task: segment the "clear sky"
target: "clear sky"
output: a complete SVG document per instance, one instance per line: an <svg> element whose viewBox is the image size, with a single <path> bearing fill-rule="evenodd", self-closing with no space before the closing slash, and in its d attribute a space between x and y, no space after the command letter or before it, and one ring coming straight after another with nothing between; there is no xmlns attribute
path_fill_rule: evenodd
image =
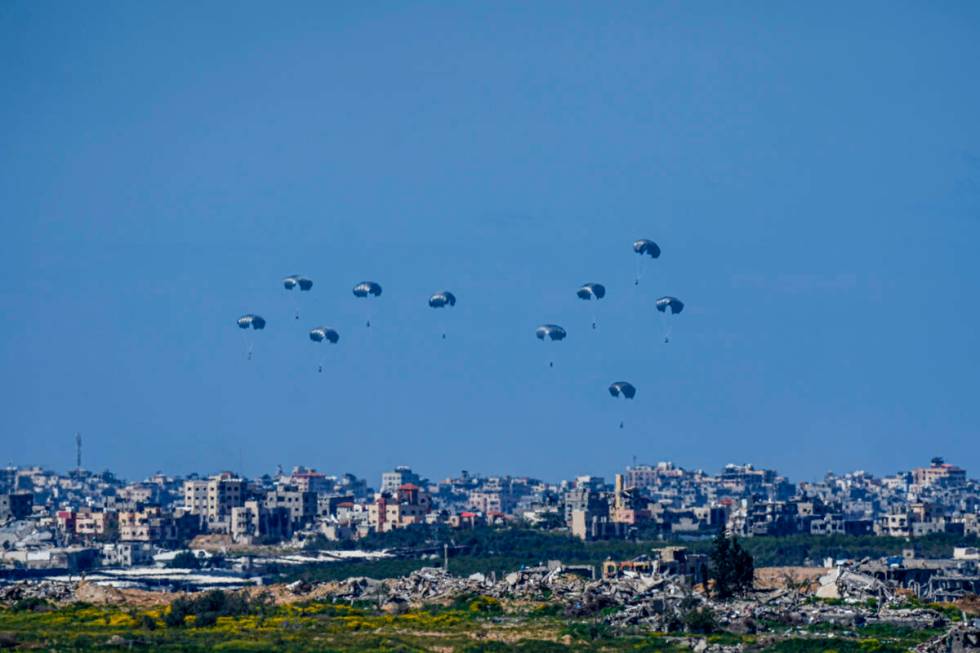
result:
<svg viewBox="0 0 980 653"><path fill-rule="evenodd" d="M459 471L530 474L552 480L584 473L610 474L637 458L715 470L729 461L774 466L796 479L859 468L886 474L942 455L976 475L980 468L980 255L980 4L973 2L416 3L46 2L0 2L0 462L72 468L74 431L83 432L85 466L138 477L158 469L173 473L231 468L251 475L299 464L369 476L376 483L381 469L407 463L434 478ZM675 294L688 304L666 345L653 299ZM319 323L341 331L321 374L306 330ZM634 238L657 240L664 252L634 288ZM249 362L235 319L253 311L269 320ZM588 280L607 284L597 331L575 289ZM384 285L370 330L363 326L368 302L353 298L351 286L368 278ZM296 309L279 280L294 272L316 283ZM426 306L427 295L444 287L458 294L458 305L440 314ZM565 325L567 341L545 344L533 336L541 321ZM632 404L610 398L605 387L616 380L631 380L639 391Z"/></svg>

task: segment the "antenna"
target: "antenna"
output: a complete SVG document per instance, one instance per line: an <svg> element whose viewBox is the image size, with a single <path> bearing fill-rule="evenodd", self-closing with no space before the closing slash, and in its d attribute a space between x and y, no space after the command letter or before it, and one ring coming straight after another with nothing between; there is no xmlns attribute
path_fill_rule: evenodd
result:
<svg viewBox="0 0 980 653"><path fill-rule="evenodd" d="M75 432L76 456L76 472L81 471L82 465L82 440L80 432Z"/></svg>

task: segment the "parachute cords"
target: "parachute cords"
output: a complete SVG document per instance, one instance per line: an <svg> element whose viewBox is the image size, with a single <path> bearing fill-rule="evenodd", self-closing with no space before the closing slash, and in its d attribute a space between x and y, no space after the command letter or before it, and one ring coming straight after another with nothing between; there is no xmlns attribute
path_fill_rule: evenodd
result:
<svg viewBox="0 0 980 653"><path fill-rule="evenodd" d="M247 349L247 360L251 361L252 359L253 344L252 343L244 330L242 332L242 338Z"/></svg>

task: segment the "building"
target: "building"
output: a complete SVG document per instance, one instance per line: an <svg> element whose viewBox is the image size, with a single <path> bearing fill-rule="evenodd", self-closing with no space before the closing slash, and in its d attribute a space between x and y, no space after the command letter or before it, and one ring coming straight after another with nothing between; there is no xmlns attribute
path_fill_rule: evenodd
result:
<svg viewBox="0 0 980 653"><path fill-rule="evenodd" d="M913 469L912 474L915 484L921 486L963 487L967 481L965 470L954 465L945 463L942 458L934 458L930 466Z"/></svg>
<svg viewBox="0 0 980 653"><path fill-rule="evenodd" d="M186 480L183 485L183 503L185 510L191 514L198 515L206 515L208 504L208 480L193 479L191 480Z"/></svg>
<svg viewBox="0 0 980 653"><path fill-rule="evenodd" d="M74 530L75 534L87 540L111 540L116 538L119 532L118 513L114 511L103 511L81 510L75 515L74 524Z"/></svg>
<svg viewBox="0 0 980 653"><path fill-rule="evenodd" d="M128 567L152 564L155 549L151 544L144 542L117 542L104 545L101 552L102 566L109 566Z"/></svg>
<svg viewBox="0 0 980 653"><path fill-rule="evenodd" d="M223 520L230 517L231 509L244 504L244 495L245 483L243 479L235 476L227 472L211 477L207 482L207 515L209 522Z"/></svg>
<svg viewBox="0 0 980 653"><path fill-rule="evenodd" d="M25 519L32 514L33 504L33 497L32 493L20 492L18 493L4 494L0 495L0 521Z"/></svg>
<svg viewBox="0 0 980 653"><path fill-rule="evenodd" d="M180 539L178 525L172 515L164 514L160 507L152 506L140 511L125 511L118 513L119 537L122 541L159 543L174 543Z"/></svg>
<svg viewBox="0 0 980 653"><path fill-rule="evenodd" d="M398 488L394 496L385 493L379 494L374 503L368 505L368 522L374 531L383 533L395 529L425 523L426 515L431 511L431 497L415 484L407 483Z"/></svg>
<svg viewBox="0 0 980 653"><path fill-rule="evenodd" d="M288 484L296 487L302 492L311 492L315 494L332 492L335 484L323 474L313 469L308 469L304 467L296 467L292 471L288 479Z"/></svg>
<svg viewBox="0 0 980 653"><path fill-rule="evenodd" d="M266 494L264 501L264 505L267 510L274 510L278 508L284 508L287 512L294 528L311 521L317 516L318 500L316 492L301 490L297 485L278 485L274 490Z"/></svg>
<svg viewBox="0 0 980 653"><path fill-rule="evenodd" d="M418 475L412 471L410 467L406 466L397 466L395 470L383 473L381 483L380 492L394 495L402 485L409 484L421 485L422 481Z"/></svg>
<svg viewBox="0 0 980 653"><path fill-rule="evenodd" d="M285 507L275 507L269 508L258 500L248 500L241 506L232 508L230 516L230 534L235 541L244 542L250 542L258 538L283 539L290 536L292 532L292 522L289 509Z"/></svg>

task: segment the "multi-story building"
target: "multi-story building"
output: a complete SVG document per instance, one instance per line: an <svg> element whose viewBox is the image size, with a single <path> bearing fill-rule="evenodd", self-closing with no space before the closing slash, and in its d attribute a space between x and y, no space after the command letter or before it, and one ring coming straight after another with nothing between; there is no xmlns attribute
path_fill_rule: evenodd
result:
<svg viewBox="0 0 980 653"><path fill-rule="evenodd" d="M392 471L384 472L382 476L380 492L394 495L401 486L408 484L421 485L422 481L418 474L414 473L409 466L398 466Z"/></svg>
<svg viewBox="0 0 980 653"><path fill-rule="evenodd" d="M74 533L85 540L102 540L106 541L115 539L119 533L119 526L118 513L114 511L104 511L82 510L75 515L74 526Z"/></svg>
<svg viewBox="0 0 980 653"><path fill-rule="evenodd" d="M244 505L232 508L230 519L230 533L234 540L239 541L250 542L261 537L272 539L279 539L287 537L292 533L292 526L289 509L284 507L278 507L268 508L259 501L254 499L245 501Z"/></svg>
<svg viewBox="0 0 980 653"><path fill-rule="evenodd" d="M966 471L954 465L945 463L942 458L935 458L929 467L922 467L913 469L912 474L915 484L921 486L930 486L939 485L947 487L960 487L966 484Z"/></svg>
<svg viewBox="0 0 980 653"><path fill-rule="evenodd" d="M25 492L17 492L19 493L4 494L0 495L0 521L25 519L32 514L33 500L33 494Z"/></svg>
<svg viewBox="0 0 980 653"><path fill-rule="evenodd" d="M431 511L431 497L415 484L407 483L399 487L393 496L386 493L380 493L374 503L368 505L368 522L373 530L377 532L385 532L398 528L414 525L424 524L426 516Z"/></svg>
<svg viewBox="0 0 980 653"><path fill-rule="evenodd" d="M208 508L208 481L201 479L192 479L184 481L183 488L183 505L186 511L195 515L206 515Z"/></svg>
<svg viewBox="0 0 980 653"><path fill-rule="evenodd" d="M267 493L264 500L265 509L271 510L282 508L286 510L294 528L311 521L316 517L318 504L317 493L312 491L302 490L299 486L279 484L273 491Z"/></svg>
<svg viewBox="0 0 980 653"><path fill-rule="evenodd" d="M207 516L209 521L223 520L229 517L232 508L242 506L244 502L244 490L245 484L244 480L226 472L210 478L207 482Z"/></svg>

